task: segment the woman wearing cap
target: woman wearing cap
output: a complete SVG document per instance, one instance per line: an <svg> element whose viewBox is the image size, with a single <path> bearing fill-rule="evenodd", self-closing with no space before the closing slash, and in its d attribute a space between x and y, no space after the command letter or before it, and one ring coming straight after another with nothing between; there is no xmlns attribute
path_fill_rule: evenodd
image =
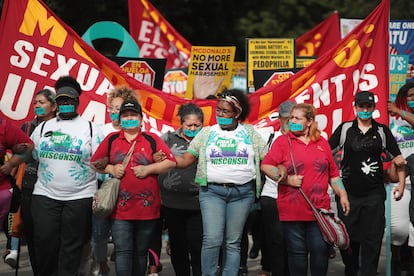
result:
<svg viewBox="0 0 414 276"><path fill-rule="evenodd" d="M90 159L94 151L103 137L99 129L93 124L79 116L77 109L79 105L79 97L82 91L78 82L70 76L65 76L58 79L54 86L57 91L55 98L58 109L57 117L45 121L35 128L31 136L35 146L33 157L39 162L36 182L32 199L32 211L34 231L34 244L36 255L36 267L39 275L76 275L81 261L83 245L89 240L91 229L92 199L97 187L96 173L89 166Z"/></svg>
<svg viewBox="0 0 414 276"><path fill-rule="evenodd" d="M134 100L127 100L122 103L119 117L122 128L120 132L108 135L101 143L92 158L91 165L97 172L110 174L115 177L120 179L119 197L115 208L111 216L112 226L111 230L115 248L116 275L121 276L146 276L147 256L152 233L160 215L160 193L157 178L158 174L166 172L175 166L175 159L167 145L156 134L141 132L142 110L138 102ZM166 157L162 162L153 163L153 153L160 150L165 153ZM129 163L125 166L121 163L133 144L135 144ZM104 161L102 166L101 161L107 160L109 156L109 163Z"/></svg>
<svg viewBox="0 0 414 276"><path fill-rule="evenodd" d="M288 179L279 181L278 190L277 205L279 212L279 217L282 224L284 237L286 242L289 272L292 275L308 275L308 266L312 275L327 275L328 267L329 244L325 242L323 238L311 208L302 195L298 188L301 187L306 195L311 199L316 208L330 209L330 197L328 193L329 184L340 198L340 207L346 215L349 211L350 207L346 192L339 177L339 173L332 156L328 142L323 138L315 120L316 110L311 104L302 104L293 105L290 113L288 133L277 138L262 162L261 168L268 177L276 181L274 172L277 165L281 164L288 168Z"/></svg>
<svg viewBox="0 0 414 276"><path fill-rule="evenodd" d="M259 164L265 153L266 143L251 125L241 123L247 118L249 111L248 97L240 90L232 89L226 90L219 94L216 110L217 125L203 128L191 142L186 152L181 156L177 157L177 168L185 168L198 160L195 182L201 186L199 194L199 198L203 225L203 240L201 257L202 275L208 276L216 275L220 249L223 245L223 255L222 276L238 275L240 260L240 242L243 229L251 207L258 192L261 184Z"/></svg>
<svg viewBox="0 0 414 276"><path fill-rule="evenodd" d="M331 147L334 153L341 149L343 150L343 158L341 162L342 179L352 208L348 216L344 216L343 208L338 208L338 215L344 222L350 236L350 250L341 251L342 259L345 265L345 275L358 275L358 269L361 275L376 275L385 225L385 202L386 195L384 185L384 176L382 156L383 152L387 152L394 157L393 161L399 168L398 176L399 184L394 190L394 197L398 200L404 195L405 176L404 160L396 142L389 128L377 122L372 118L375 107L375 98L373 92L363 91L356 94L354 102L356 117L353 121L342 123L334 132L329 141Z"/></svg>
<svg viewBox="0 0 414 276"><path fill-rule="evenodd" d="M94 260L98 265L98 276L104 276L109 274L109 267L107 263L108 246L107 245L110 234L111 223L108 218L100 218L93 216L92 221L92 237L91 241ZM102 126L102 132L105 137L111 133L121 131L121 126L119 118L119 114L122 103L127 100L136 99L134 90L125 86L118 86L110 90L108 94L107 104L109 115L111 122ZM100 181L98 183L98 189L103 181L108 175L99 174L98 177Z"/></svg>

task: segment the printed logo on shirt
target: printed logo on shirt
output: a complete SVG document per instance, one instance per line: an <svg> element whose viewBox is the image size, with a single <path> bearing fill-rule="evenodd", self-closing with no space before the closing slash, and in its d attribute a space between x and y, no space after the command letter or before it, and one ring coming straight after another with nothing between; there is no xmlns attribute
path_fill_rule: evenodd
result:
<svg viewBox="0 0 414 276"><path fill-rule="evenodd" d="M82 154L81 147L83 143L82 139L73 138L69 135L58 131L54 131L51 135L47 141L41 141L39 154L40 158L72 161L81 162L82 158Z"/></svg>
<svg viewBox="0 0 414 276"><path fill-rule="evenodd" d="M370 157L367 160L362 162L361 165L362 165L361 168L362 172L366 175L371 174L369 175L374 176L376 172L377 172L379 168L378 163L377 161L372 162Z"/></svg>
<svg viewBox="0 0 414 276"><path fill-rule="evenodd" d="M412 128L408 126L400 126L397 128L397 132L395 136L395 137L397 141L398 142L410 140L413 140L414 138L414 132Z"/></svg>
<svg viewBox="0 0 414 276"><path fill-rule="evenodd" d="M229 165L247 165L248 161L248 154L246 146L237 142L235 139L228 139L218 138L215 142L215 147L212 149L210 154L211 164L216 165L222 165L224 164Z"/></svg>

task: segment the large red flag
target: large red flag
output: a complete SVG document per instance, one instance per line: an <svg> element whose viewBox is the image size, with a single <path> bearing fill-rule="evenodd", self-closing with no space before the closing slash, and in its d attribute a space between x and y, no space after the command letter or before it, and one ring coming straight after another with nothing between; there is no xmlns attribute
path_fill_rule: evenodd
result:
<svg viewBox="0 0 414 276"><path fill-rule="evenodd" d="M387 124L388 120L386 105L389 93L388 44L388 36L389 0L383 0L369 16L341 41L320 57L313 63L282 83L263 87L250 96L252 107L256 107L248 119L254 122L263 119L262 124L266 124L266 118L262 116L267 112L269 113L277 107L280 103L289 98L293 98L298 102L306 102L314 105L318 110L317 120L320 128L326 137L330 136L335 128L343 121L354 119L353 100L355 93L359 91L368 90L376 94L376 109L374 116L379 122Z"/></svg>
<svg viewBox="0 0 414 276"><path fill-rule="evenodd" d="M331 49L341 40L339 19L339 15L336 10L333 14L312 29L296 39L296 56L319 56L325 53Z"/></svg>
<svg viewBox="0 0 414 276"><path fill-rule="evenodd" d="M69 74L77 78L83 89L79 111L86 118L100 123L108 120L106 109L106 93L113 85L127 84L137 91L144 113L144 127L158 133L179 125L179 121L176 116L179 105L189 101L165 93L141 83L130 77L115 64L87 44L39 0L5 0L0 23L0 61L0 109L0 115L13 120L20 125L22 121L34 119L33 109L31 105L35 92L46 87L52 87L58 77ZM314 104L319 113L318 118L320 128L328 135L332 134L332 129L343 120L348 120L354 117L352 106L353 95L359 90L369 90L375 93L378 99L376 116L380 122L386 123L388 118L386 107L388 92L388 22L389 0L384 0L367 18L342 41L311 65L280 84L263 87L249 96L252 104L252 111L249 117L249 121L259 127L271 125L270 116L281 102L292 97L298 102L306 102ZM192 100L204 110L206 124L215 123L215 101L201 100Z"/></svg>
<svg viewBox="0 0 414 276"><path fill-rule="evenodd" d="M129 23L130 33L138 45L140 52L140 57L147 58L167 58L166 68L168 69L188 67L191 50L192 45L180 35L148 0L128 0L129 14Z"/></svg>
<svg viewBox="0 0 414 276"><path fill-rule="evenodd" d="M106 103L107 91L115 85L127 84L136 90L142 103L145 114L145 122L153 131L162 130L171 125L179 125L179 121L175 116L177 107L185 100L167 94L141 83L130 77L120 69L118 65L105 57L87 44L69 27L65 24L40 0L6 0L3 6L0 24L0 49L0 61L0 115L11 119L18 125L27 120L32 120L34 116L32 102L36 91L46 88L52 88L54 83L60 76L69 74L75 77L80 83L84 92L81 96L79 110L80 114L87 119L102 123L108 120Z"/></svg>

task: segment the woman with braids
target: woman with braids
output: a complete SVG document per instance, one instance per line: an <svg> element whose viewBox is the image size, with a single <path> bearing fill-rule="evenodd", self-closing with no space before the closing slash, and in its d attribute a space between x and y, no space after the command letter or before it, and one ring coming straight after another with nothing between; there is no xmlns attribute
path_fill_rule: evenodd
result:
<svg viewBox="0 0 414 276"><path fill-rule="evenodd" d="M259 191L256 187L260 187L260 161L265 155L266 143L251 125L243 123L247 117L250 109L248 99L244 92L235 89L225 90L218 95L218 101L216 109L216 116L217 124L202 129L192 140L186 152L181 156L176 156L178 168L186 168L197 161L197 170L195 178L195 182L200 185L199 197L203 228L203 236L201 256L202 275L209 276L216 275L220 249L223 245L222 276L237 276L240 263L240 243L244 225L255 198Z"/></svg>

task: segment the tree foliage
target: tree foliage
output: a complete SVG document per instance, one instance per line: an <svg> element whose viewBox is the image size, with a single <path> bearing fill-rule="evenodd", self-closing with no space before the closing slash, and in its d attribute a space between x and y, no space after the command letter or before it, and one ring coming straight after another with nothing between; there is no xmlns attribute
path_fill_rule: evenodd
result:
<svg viewBox="0 0 414 276"><path fill-rule="evenodd" d="M237 46L236 59L244 60L245 38L296 38L317 25L335 10L339 12L340 17L347 18L364 18L381 2L377 0L269 0L253 1L231 0L173 0L169 1L157 0L150 1L181 35L194 45L212 45L224 46L233 45ZM81 35L95 22L106 20L110 20L118 22L128 30L128 0L73 0L69 1L55 0L43 0L47 5L66 23ZM414 8L414 1L404 0L391 0L391 19L414 19L411 12ZM115 44L103 42L103 49L107 43L111 48ZM1 7L4 0L0 0Z"/></svg>

